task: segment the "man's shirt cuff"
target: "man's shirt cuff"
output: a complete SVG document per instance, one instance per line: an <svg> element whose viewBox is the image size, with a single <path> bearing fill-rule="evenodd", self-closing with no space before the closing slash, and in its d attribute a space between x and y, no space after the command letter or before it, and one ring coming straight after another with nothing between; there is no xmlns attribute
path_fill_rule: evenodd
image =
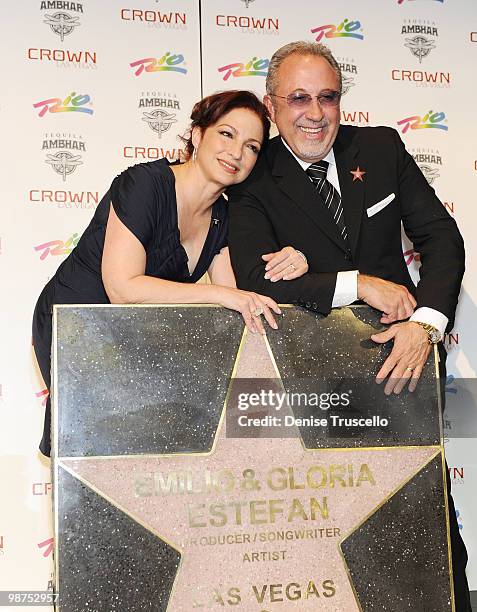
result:
<svg viewBox="0 0 477 612"><path fill-rule="evenodd" d="M345 306L350 304L357 300L357 282L358 270L353 270L351 271L342 271L337 273L336 285L332 303L332 308L336 307Z"/></svg>
<svg viewBox="0 0 477 612"><path fill-rule="evenodd" d="M442 336L444 335L446 327L448 322L448 318L440 312L432 308L426 307L417 308L409 320L412 321L416 321L424 323L429 324L438 329Z"/></svg>

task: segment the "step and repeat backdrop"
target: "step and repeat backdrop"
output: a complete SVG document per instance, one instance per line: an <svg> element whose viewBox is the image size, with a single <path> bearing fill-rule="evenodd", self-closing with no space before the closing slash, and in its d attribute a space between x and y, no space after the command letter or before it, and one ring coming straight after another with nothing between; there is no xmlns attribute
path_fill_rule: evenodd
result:
<svg viewBox="0 0 477 612"><path fill-rule="evenodd" d="M45 590L52 587L53 572L52 489L49 462L37 452L47 392L37 369L31 345L31 314L41 289L75 245L114 177L130 165L163 157L176 160L184 155L181 137L187 130L191 106L204 95L223 89L250 89L263 96L269 60L275 49L295 39L314 40L329 45L343 71L342 123L358 125L386 125L396 128L450 215L454 216L466 240L467 268L455 328L444 340L449 354L446 394L450 408L445 419L446 448L460 527L470 553L468 573L472 590L477 588L477 526L475 519L477 480L475 394L472 387L477 360L477 267L473 229L477 219L474 200L477 189L477 141L473 110L477 89L474 77L477 60L477 4L472 0L336 0L332 2L300 0L86 0L80 2L25 0L10 6L2 25L3 86L0 91L2 198L0 233L0 263L3 307L0 382L1 482L0 527L0 590ZM403 256L417 280L420 256L403 236Z"/></svg>

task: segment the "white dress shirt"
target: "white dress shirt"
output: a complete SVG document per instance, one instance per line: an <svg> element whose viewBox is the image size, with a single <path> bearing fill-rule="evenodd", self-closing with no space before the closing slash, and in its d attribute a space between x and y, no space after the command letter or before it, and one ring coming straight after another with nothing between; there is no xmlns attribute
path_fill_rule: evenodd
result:
<svg viewBox="0 0 477 612"><path fill-rule="evenodd" d="M334 295L332 302L332 307L346 306L357 300L357 282L358 270L344 271L337 272L337 277ZM434 309L427 307L419 307L410 318L411 321L417 321L429 324L438 329L443 337L448 322L448 318L440 312ZM341 194L336 163L333 149L331 149L327 155L322 159L328 163L327 179L341 196ZM282 138L283 144L290 152L305 172L313 163L299 159L288 145Z"/></svg>

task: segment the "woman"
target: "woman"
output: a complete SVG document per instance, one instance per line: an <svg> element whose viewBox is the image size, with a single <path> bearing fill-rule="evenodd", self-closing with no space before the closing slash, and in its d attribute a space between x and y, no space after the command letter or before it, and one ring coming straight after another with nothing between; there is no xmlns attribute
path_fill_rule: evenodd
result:
<svg viewBox="0 0 477 612"><path fill-rule="evenodd" d="M185 164L170 164L164 159L133 166L118 176L98 206L94 216L75 249L62 264L42 292L36 306L33 321L33 339L35 352L46 386L50 388L51 314L53 304L125 303L216 303L241 313L250 331L264 333L261 313L273 328L277 327L272 312L281 313L272 298L236 289L227 246L227 204L222 195L226 188L244 180L252 169L262 146L269 136L269 123L266 109L254 94L244 91L230 91L212 95L197 103L193 110L190 137L186 144L188 160ZM264 255L269 276L274 280L282 278L293 279L307 271L306 259L289 246L277 253ZM40 450L48 456L50 450L50 405L48 400ZM195 284L208 271L212 284Z"/></svg>

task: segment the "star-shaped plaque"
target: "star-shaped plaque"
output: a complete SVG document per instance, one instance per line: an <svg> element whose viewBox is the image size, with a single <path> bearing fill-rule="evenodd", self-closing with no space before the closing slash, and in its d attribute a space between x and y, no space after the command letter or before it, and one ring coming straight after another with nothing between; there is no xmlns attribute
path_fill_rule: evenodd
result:
<svg viewBox="0 0 477 612"><path fill-rule="evenodd" d="M242 612L268 612L321 610L355 612L368 609L360 600L359 587L354 580L353 562L365 568L368 554L354 560L354 538L363 542L359 532L403 488L440 457L439 446L406 447L306 449L296 428L282 437L254 439L227 437L225 415L233 396L229 391L211 451L203 453L67 458L57 458L57 466L181 555L172 590L153 609L175 612L192 612L196 609L235 610ZM244 333L232 379L273 379L280 385L280 374L266 337ZM393 534L389 532L387 541L376 542L368 533L365 543L369 555L393 544ZM115 575L113 558L110 570L113 583ZM378 519L374 531L383 527ZM159 575L163 570L159 565L156 570Z"/></svg>
<svg viewBox="0 0 477 612"><path fill-rule="evenodd" d="M363 182L363 177L366 173L367 172L363 170L362 171L358 165L357 168L355 170L351 170L350 172L353 176L353 182L355 182L357 180Z"/></svg>

